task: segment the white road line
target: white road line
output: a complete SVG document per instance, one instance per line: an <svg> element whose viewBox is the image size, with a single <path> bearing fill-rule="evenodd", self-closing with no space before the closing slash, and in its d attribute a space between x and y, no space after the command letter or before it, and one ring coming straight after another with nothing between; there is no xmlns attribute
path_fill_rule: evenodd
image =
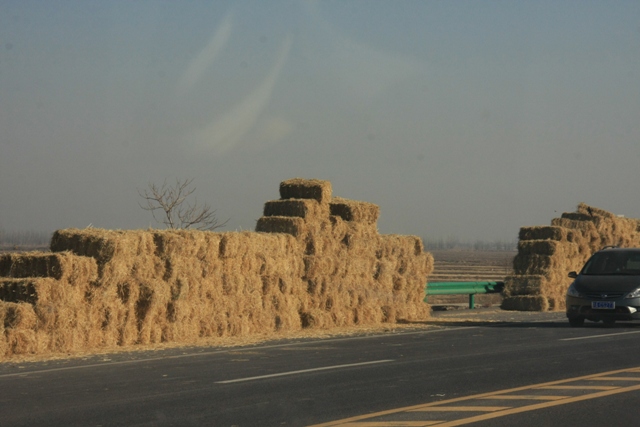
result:
<svg viewBox="0 0 640 427"><path fill-rule="evenodd" d="M559 341L568 341L577 340L588 339L603 338L612 336L623 335L640 333L640 331L633 331L631 332L624 332L618 333L602 334L589 336L579 337L569 338L559 339Z"/></svg>
<svg viewBox="0 0 640 427"><path fill-rule="evenodd" d="M359 366L363 366L367 365L391 362L395 360L392 359L385 359L387 360L382 360L358 363L338 365L323 367L301 370L285 372L281 373L258 376L235 379L232 380L218 381L215 383L221 384L225 384L257 380L276 377L292 375L311 372L336 369Z"/></svg>

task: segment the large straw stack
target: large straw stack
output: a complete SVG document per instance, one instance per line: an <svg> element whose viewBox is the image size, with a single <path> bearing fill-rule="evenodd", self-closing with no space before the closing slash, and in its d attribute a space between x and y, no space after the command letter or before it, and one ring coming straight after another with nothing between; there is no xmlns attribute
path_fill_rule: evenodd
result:
<svg viewBox="0 0 640 427"><path fill-rule="evenodd" d="M326 181L294 179L280 183L281 199L267 202L255 232L230 232L222 233L176 230L148 230L114 231L89 228L58 230L51 239L51 253L8 254L0 257L0 303L0 357L15 354L66 352L164 342L196 343L203 337L267 335L309 328L354 325L372 325L404 319L425 319L430 308L422 302L424 284L433 267L433 257L423 251L421 239L413 236L379 235L376 226L379 210L377 205L331 197L331 184Z"/></svg>
<svg viewBox="0 0 640 427"><path fill-rule="evenodd" d="M291 233L297 240L303 251L304 269L302 279L306 287L306 293L302 302L300 314L303 327L344 326L362 324L378 324L382 322L394 322L400 319L420 319L428 316L429 307L422 302L426 278L433 268L433 257L423 251L422 241L416 236L380 235L377 230L378 206L370 203L332 197L331 185L328 181L293 179L280 183L281 200L266 202L263 217L258 220L256 230L266 232L281 232L283 224L295 224Z"/></svg>
<svg viewBox="0 0 640 427"><path fill-rule="evenodd" d="M562 214L560 218L553 218L551 226L521 227L519 235L518 253L514 259L514 274L506 278L502 308L510 310L535 311L560 310L565 309L565 293L571 281L566 274L571 271L578 271L593 253L605 246L640 247L640 220L619 217L606 211L581 203L575 212Z"/></svg>

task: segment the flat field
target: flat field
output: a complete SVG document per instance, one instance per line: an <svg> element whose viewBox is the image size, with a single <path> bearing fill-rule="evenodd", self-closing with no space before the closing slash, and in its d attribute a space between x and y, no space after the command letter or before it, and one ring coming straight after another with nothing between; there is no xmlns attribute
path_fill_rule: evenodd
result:
<svg viewBox="0 0 640 427"><path fill-rule="evenodd" d="M518 251L481 251L459 250L435 250L429 251L434 256L434 271L427 279L432 282L457 281L501 281L513 271L513 259ZM429 296L429 303L437 308L448 307L454 307L468 304L468 295L463 295ZM501 304L502 298L500 294L478 294L475 298L476 307L488 307Z"/></svg>

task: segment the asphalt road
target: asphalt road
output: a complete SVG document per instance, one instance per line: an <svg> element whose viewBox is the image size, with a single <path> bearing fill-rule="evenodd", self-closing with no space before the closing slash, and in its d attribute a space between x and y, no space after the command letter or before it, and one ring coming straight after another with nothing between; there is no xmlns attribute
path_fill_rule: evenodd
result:
<svg viewBox="0 0 640 427"><path fill-rule="evenodd" d="M590 426L636 424L640 394L640 324L618 324L611 328L589 323L586 328L570 328L562 313L513 313L488 310L438 313L439 322L399 332L317 340L282 341L240 348L197 348L117 354L80 360L55 361L21 364L0 364L0 426L307 426L316 424L366 426L465 425L472 421L474 426L540 426L573 425Z"/></svg>

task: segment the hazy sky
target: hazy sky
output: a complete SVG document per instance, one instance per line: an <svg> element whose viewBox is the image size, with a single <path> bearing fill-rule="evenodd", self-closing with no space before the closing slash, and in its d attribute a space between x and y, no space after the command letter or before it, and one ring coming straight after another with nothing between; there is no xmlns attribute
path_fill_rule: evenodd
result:
<svg viewBox="0 0 640 427"><path fill-rule="evenodd" d="M194 177L199 201L211 203L221 219L230 219L224 230L253 230L266 201L279 198L279 182L296 177L331 180L335 195L380 205L379 232L413 234L433 238L455 236L463 240L515 240L520 226L549 224L551 220L581 202L640 219L640 1L368 1L50 1L0 0L0 229L50 231L66 227L141 228L159 225L140 207L138 191L149 183Z"/></svg>

